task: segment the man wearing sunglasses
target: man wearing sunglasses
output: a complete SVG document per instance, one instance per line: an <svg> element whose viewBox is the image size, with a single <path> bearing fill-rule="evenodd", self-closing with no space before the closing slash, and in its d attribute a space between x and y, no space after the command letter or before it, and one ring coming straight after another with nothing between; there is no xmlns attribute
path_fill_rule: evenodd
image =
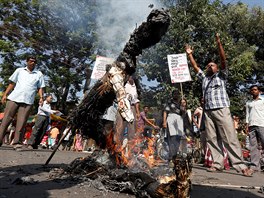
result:
<svg viewBox="0 0 264 198"><path fill-rule="evenodd" d="M243 161L243 157L241 147L236 134L234 126L229 107L230 103L229 98L227 94L226 87L227 76L228 71L226 67L226 60L225 53L220 40L219 34L217 32L216 37L216 41L218 46L220 57L220 69L216 63L212 62L209 63L206 68L206 72L204 73L197 64L192 54L194 50L188 45L186 45L186 53L187 53L192 66L197 74L198 78L202 80L202 86L204 101L205 129L208 146L211 151L214 162L213 161L212 167L208 168L207 171L212 172L218 172L223 170L224 164L224 160L223 149L218 143L218 139L221 139L223 143L226 148L230 159L234 168L238 171L242 171L243 175L248 177L252 175L254 171L248 168Z"/></svg>
<svg viewBox="0 0 264 198"><path fill-rule="evenodd" d="M43 102L43 88L45 87L44 78L43 74L35 69L36 58L32 56L28 56L26 60L27 66L23 68L17 68L13 74L9 77L10 83L3 95L1 100L2 104L6 104L4 115L0 128L0 147L2 144L2 142L9 125L12 121L16 114L17 116L16 120L17 120L16 124L15 135L13 143L15 149L22 147L23 134L22 130L26 123L28 118L35 99L37 90L40 97L39 103L42 104Z"/></svg>

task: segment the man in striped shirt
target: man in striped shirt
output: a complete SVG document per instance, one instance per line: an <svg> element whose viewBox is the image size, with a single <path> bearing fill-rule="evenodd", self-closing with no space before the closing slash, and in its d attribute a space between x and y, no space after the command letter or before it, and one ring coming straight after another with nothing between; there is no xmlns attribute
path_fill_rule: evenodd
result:
<svg viewBox="0 0 264 198"><path fill-rule="evenodd" d="M222 171L224 166L224 159L223 150L218 143L218 139L221 139L223 143L227 150L228 154L233 166L237 171L241 170L244 176L252 176L253 171L247 167L243 161L243 157L241 147L236 134L234 126L229 107L230 103L229 98L226 91L226 83L228 75L228 71L226 67L226 59L224 51L220 39L218 32L216 35L216 41L218 46L220 57L220 69L216 63L212 62L209 63L206 68L206 73L203 72L198 66L192 54L193 52L192 48L188 45L186 45L186 52L190 60L191 64L198 76L202 81L202 86L204 101L205 125L206 136L208 144L208 146L212 153L213 161L212 167L208 168L207 171L212 172Z"/></svg>

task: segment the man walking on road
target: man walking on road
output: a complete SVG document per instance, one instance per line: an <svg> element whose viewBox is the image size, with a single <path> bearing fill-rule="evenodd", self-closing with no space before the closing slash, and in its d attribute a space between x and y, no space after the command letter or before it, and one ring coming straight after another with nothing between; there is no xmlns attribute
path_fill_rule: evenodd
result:
<svg viewBox="0 0 264 198"><path fill-rule="evenodd" d="M247 130L249 134L250 150L251 162L251 166L250 168L255 171L260 171L261 169L260 164L261 154L261 150L259 150L259 143L262 147L263 150L264 148L264 99L260 97L260 91L259 86L253 84L250 88L250 94L251 94L253 98L251 100L246 103L246 116Z"/></svg>
<svg viewBox="0 0 264 198"><path fill-rule="evenodd" d="M242 150L236 134L234 126L229 107L230 103L226 90L227 73L225 53L220 40L219 34L216 34L216 41L218 46L220 57L221 64L219 69L217 64L211 61L207 66L206 70L206 74L199 68L192 54L193 52L192 48L188 45L186 45L186 52L190 60L191 64L198 76L202 81L202 86L204 101L205 123L208 145L212 153L213 161L212 167L208 168L207 171L212 172L218 172L223 170L224 164L224 156L221 147L218 143L218 138L222 140L227 150L228 154L233 166L237 171L241 170L244 176L252 176L253 171L247 167L243 161Z"/></svg>
<svg viewBox="0 0 264 198"><path fill-rule="evenodd" d="M26 58L27 66L23 68L17 68L14 73L10 76L9 80L11 81L3 95L2 100L1 99L2 104L6 103L6 106L3 119L0 128L0 146L2 145L4 136L9 125L12 121L17 112L17 120L16 124L15 135L13 143L14 144L14 148L18 148L22 147L22 130L29 116L35 97L37 89L40 97L39 103L42 104L43 102L43 88L45 87L43 74L39 71L35 70L36 58L32 56Z"/></svg>
<svg viewBox="0 0 264 198"><path fill-rule="evenodd" d="M31 149L37 149L47 130L48 126L50 122L50 115L52 114L61 113L57 110L52 110L50 105L53 99L52 95L47 95L45 100L44 103L39 105L38 111L35 123L34 128L32 132L31 136L28 142L28 148Z"/></svg>

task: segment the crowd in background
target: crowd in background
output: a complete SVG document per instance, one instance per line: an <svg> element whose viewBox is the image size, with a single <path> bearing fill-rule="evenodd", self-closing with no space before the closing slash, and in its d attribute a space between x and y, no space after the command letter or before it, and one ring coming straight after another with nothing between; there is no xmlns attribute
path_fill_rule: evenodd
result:
<svg viewBox="0 0 264 198"><path fill-rule="evenodd" d="M159 109L162 113L160 123L151 122L148 117L149 106L144 106L140 113L140 102L136 85L135 80L131 75L124 86L126 98L129 102L134 119L128 122L117 108L119 101L108 109L105 114L101 119L105 120L105 131L114 131L113 140L118 147L126 150L126 157L130 158L128 151L133 150L138 141L147 138L152 138L154 130L162 129L168 148L168 155L166 159L171 164L175 156L179 153L188 153L188 142L196 141L195 147L200 147L202 158L205 165L209 167L206 171L213 172L218 172L224 169L229 169L230 165L245 176L251 176L256 171L260 171L262 163L262 148L264 144L264 104L260 89L257 85L252 85L249 90L253 100L248 101L246 105L246 124L245 131L240 131L240 122L237 116L231 117L230 109L230 103L225 86L228 74L225 62L225 54L218 34L216 34L217 45L219 49L220 59L220 66L213 62L209 63L204 73L197 64L192 54L193 50L190 46L186 45L186 52L190 60L192 66L198 77L202 82L203 96L197 108L192 115L191 111L188 107L187 101L179 91L173 91L171 96L164 106L164 109ZM52 95L48 94L44 97L43 88L45 86L43 76L41 72L35 70L36 57L27 57L27 67L23 68L19 68L9 77L10 83L2 98L2 104L6 103L6 107L0 128L0 147L4 143L13 145L15 149L22 148L25 144L28 149L35 149L42 148L53 149L58 142L61 136L65 135L60 150L71 150L87 152L93 152L97 147L96 143L88 137L84 138L80 130L70 131L65 124L50 120L52 114L62 115L59 111L51 108L52 99ZM26 125L34 100L37 92L40 96L38 111L33 125ZM249 167L244 161L243 149L248 147L243 143L247 138L239 140L238 135L241 137L248 135L249 147L251 158L251 163Z"/></svg>

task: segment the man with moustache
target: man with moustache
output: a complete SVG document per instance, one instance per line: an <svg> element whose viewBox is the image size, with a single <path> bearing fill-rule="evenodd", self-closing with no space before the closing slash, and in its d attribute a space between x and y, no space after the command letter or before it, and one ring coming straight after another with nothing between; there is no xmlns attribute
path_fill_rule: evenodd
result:
<svg viewBox="0 0 264 198"><path fill-rule="evenodd" d="M43 105L43 88L45 87L44 78L43 74L35 69L36 58L32 56L28 56L26 60L27 66L22 68L17 68L14 73L10 76L9 80L11 81L3 95L1 100L2 104L6 104L4 115L0 128L0 147L1 147L4 136L9 125L17 113L17 118L14 141L13 140L14 148L22 148L22 143L23 135L22 130L27 121L28 118L35 99L37 90L40 97L39 103Z"/></svg>
<svg viewBox="0 0 264 198"><path fill-rule="evenodd" d="M264 149L264 99L260 96L261 90L260 92L260 87L257 85L253 85L249 88L250 90L250 94L252 95L252 99L246 103L246 117L247 129L249 136L251 160L251 166L250 168L255 171L260 171L261 169L261 150L259 144L261 145L262 149Z"/></svg>
<svg viewBox="0 0 264 198"><path fill-rule="evenodd" d="M222 150L221 145L218 144L218 139L222 140L223 143L227 150L230 159L234 168L238 171L242 171L243 175L248 177L253 175L253 171L247 167L243 161L242 150L236 134L234 126L229 107L230 105L229 97L228 97L226 89L226 83L228 75L228 71L226 67L226 60L225 53L220 40L219 34L217 32L216 36L216 40L219 51L220 57L220 69L217 64L211 61L207 66L205 73L199 68L192 54L194 50L188 45L186 45L186 52L190 60L192 66L197 74L198 78L202 79L202 86L204 101L205 123L206 132L208 145L212 153L212 156L214 161L211 167L206 170L212 172L218 172L223 170L224 164L224 156Z"/></svg>

